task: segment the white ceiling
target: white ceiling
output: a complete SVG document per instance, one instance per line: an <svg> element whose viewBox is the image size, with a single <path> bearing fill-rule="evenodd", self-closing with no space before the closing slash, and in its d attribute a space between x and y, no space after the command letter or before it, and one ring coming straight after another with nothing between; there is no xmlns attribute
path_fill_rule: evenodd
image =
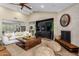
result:
<svg viewBox="0 0 79 59"><path fill-rule="evenodd" d="M1 3L0 5L4 7L6 7L13 10L18 11L24 14L29 14L33 12L33 11L38 12L59 12L66 8L70 7L70 6L74 4L72 3L29 3L29 4L32 8L32 10L26 9L28 8L23 8L23 10L19 9L22 7L8 3L4 3L4 4Z"/></svg>
<svg viewBox="0 0 79 59"><path fill-rule="evenodd" d="M72 3L31 3L32 8L33 6L32 10L34 11L38 11L51 12L57 12L61 11L66 8L72 5ZM42 7L43 7L43 8L42 9Z"/></svg>

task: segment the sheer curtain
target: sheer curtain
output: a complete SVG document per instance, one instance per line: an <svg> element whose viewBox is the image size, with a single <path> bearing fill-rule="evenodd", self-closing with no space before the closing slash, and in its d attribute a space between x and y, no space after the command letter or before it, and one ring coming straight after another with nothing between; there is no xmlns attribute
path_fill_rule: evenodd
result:
<svg viewBox="0 0 79 59"><path fill-rule="evenodd" d="M8 22L2 22L2 31L6 32L7 33L17 32L26 31L26 25L23 25L26 23L20 22L10 22L12 23Z"/></svg>

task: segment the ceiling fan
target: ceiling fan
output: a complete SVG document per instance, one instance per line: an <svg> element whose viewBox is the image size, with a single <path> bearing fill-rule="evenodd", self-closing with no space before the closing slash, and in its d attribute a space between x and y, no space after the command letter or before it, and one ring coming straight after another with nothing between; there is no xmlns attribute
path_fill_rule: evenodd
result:
<svg viewBox="0 0 79 59"><path fill-rule="evenodd" d="M28 3L12 3L10 4L21 6L21 10L25 7L29 9L29 10L33 9L29 6L28 7Z"/></svg>

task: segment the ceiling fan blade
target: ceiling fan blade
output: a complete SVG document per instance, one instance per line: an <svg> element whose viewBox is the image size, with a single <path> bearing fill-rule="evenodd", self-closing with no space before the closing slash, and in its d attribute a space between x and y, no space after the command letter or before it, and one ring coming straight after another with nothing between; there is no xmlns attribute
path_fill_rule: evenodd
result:
<svg viewBox="0 0 79 59"><path fill-rule="evenodd" d="M22 10L24 6L22 6L21 9Z"/></svg>
<svg viewBox="0 0 79 59"><path fill-rule="evenodd" d="M20 4L14 3L9 3L14 5L18 5Z"/></svg>
<svg viewBox="0 0 79 59"><path fill-rule="evenodd" d="M24 5L25 7L31 10L32 8L26 5Z"/></svg>
<svg viewBox="0 0 79 59"><path fill-rule="evenodd" d="M26 5L28 3L11 3L9 4L17 5L21 6L21 11L23 8L24 7L25 7L29 9L30 11L32 8Z"/></svg>

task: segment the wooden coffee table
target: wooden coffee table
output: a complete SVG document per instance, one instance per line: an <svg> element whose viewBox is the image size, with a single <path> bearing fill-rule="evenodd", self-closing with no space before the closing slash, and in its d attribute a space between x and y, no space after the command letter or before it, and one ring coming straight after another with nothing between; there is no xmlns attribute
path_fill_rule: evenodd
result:
<svg viewBox="0 0 79 59"><path fill-rule="evenodd" d="M16 44L26 50L31 48L41 43L41 38L33 38L29 39L23 38L19 38L17 39L21 42L16 43Z"/></svg>

